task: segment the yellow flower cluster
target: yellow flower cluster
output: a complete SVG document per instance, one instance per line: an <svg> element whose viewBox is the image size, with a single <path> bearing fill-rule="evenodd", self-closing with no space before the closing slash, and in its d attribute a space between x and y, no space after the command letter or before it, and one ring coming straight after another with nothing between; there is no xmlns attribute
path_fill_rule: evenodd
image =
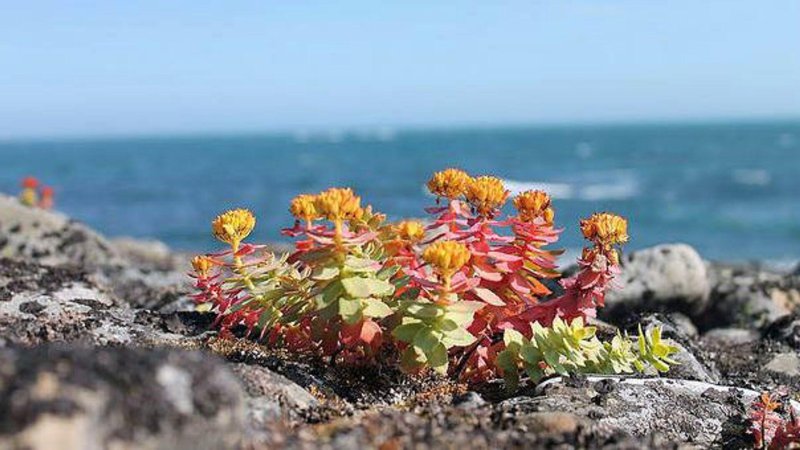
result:
<svg viewBox="0 0 800 450"><path fill-rule="evenodd" d="M289 210L290 212L295 218L309 222L320 218L320 215L317 210L315 204L316 200L316 196L307 194L301 194L292 199Z"/></svg>
<svg viewBox="0 0 800 450"><path fill-rule="evenodd" d="M211 269L215 264L213 260L209 257L204 255L200 255L193 258L191 262L193 268L195 272L198 276L203 277L207 276Z"/></svg>
<svg viewBox="0 0 800 450"><path fill-rule="evenodd" d="M406 241L417 242L423 238L425 234L425 227L421 222L412 220L407 220L397 223L395 226L395 231L398 237Z"/></svg>
<svg viewBox="0 0 800 450"><path fill-rule="evenodd" d="M519 213L521 219L525 221L532 221L537 218L543 218L546 224L552 225L554 217L554 212L551 206L551 198L547 193L537 190L530 190L517 195L514 199L513 203Z"/></svg>
<svg viewBox="0 0 800 450"><path fill-rule="evenodd" d="M430 192L440 197L444 197L452 200L464 195L467 185L471 178L467 173L459 169L449 168L448 169L434 173L428 182L427 186Z"/></svg>
<svg viewBox="0 0 800 450"><path fill-rule="evenodd" d="M474 178L462 170L451 168L434 173L427 185L430 192L440 197L444 197L452 200L464 196L474 209L482 216L491 216L506 202L509 193L505 188L502 181L498 178L490 176L482 176Z"/></svg>
<svg viewBox="0 0 800 450"><path fill-rule="evenodd" d="M361 198L353 193L352 189L348 188L331 188L322 192L315 197L314 206L316 211L322 217L335 222L345 220L349 220L358 219L364 213L360 205Z"/></svg>
<svg viewBox="0 0 800 450"><path fill-rule="evenodd" d="M212 228L214 236L221 241L230 244L233 248L238 248L239 244L252 232L256 222L254 215L248 209L234 209L226 212L216 217L212 224Z"/></svg>
<svg viewBox="0 0 800 450"><path fill-rule="evenodd" d="M423 259L437 269L442 276L448 278L465 265L470 260L470 252L464 244L456 241L445 240L434 243L426 248L423 253Z"/></svg>
<svg viewBox="0 0 800 450"><path fill-rule="evenodd" d="M482 176L471 179L466 188L465 195L467 200L481 216L491 216L495 211L503 206L509 195L509 191L506 190L501 179L491 176Z"/></svg>
<svg viewBox="0 0 800 450"><path fill-rule="evenodd" d="M627 226L627 220L622 217L615 214L605 213L596 213L587 219L581 220L580 225L582 233L586 239L592 241L599 246L605 248L618 244L622 244L628 241Z"/></svg>

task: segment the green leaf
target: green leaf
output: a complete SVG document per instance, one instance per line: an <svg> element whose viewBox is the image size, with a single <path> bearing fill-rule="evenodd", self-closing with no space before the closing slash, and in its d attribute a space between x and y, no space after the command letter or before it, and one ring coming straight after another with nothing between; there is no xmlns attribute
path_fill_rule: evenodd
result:
<svg viewBox="0 0 800 450"><path fill-rule="evenodd" d="M528 375L532 382L536 383L544 377L545 373L538 365L525 365L525 371Z"/></svg>
<svg viewBox="0 0 800 450"><path fill-rule="evenodd" d="M398 289L408 284L411 278L411 277L406 275L398 278L392 281L392 285L393 284L397 290ZM410 299L415 299L419 296L420 288L415 288L405 292L416 291ZM380 279L380 273L379 276Z"/></svg>
<svg viewBox="0 0 800 450"><path fill-rule="evenodd" d="M370 288L367 279L359 277L351 277L349 278L345 278L341 280L341 284L348 295L354 298L365 298L370 296Z"/></svg>
<svg viewBox="0 0 800 450"><path fill-rule="evenodd" d="M415 301L419 298L421 289L417 287L415 288L411 288L404 291L400 296L398 300L406 302L411 301ZM397 281L393 283L399 288Z"/></svg>
<svg viewBox="0 0 800 450"><path fill-rule="evenodd" d="M399 265L393 265L391 266L384 267L377 272L376 277L382 280L387 281L399 271L400 267Z"/></svg>
<svg viewBox="0 0 800 450"><path fill-rule="evenodd" d="M441 374L446 374L447 370L448 362L447 348L441 343L434 347L428 352L426 354L428 360L428 364L437 372Z"/></svg>
<svg viewBox="0 0 800 450"><path fill-rule="evenodd" d="M338 301L336 301L326 306L319 307L316 312L322 319L326 320L330 320L339 314L339 306Z"/></svg>
<svg viewBox="0 0 800 450"><path fill-rule="evenodd" d="M376 262L370 259L360 258L350 255L346 257L344 264L345 268L347 268L349 272L354 273L358 273L375 272L374 267L376 266Z"/></svg>
<svg viewBox="0 0 800 450"><path fill-rule="evenodd" d="M321 294L317 296L316 300L318 309L322 309L329 306L335 302L344 293L341 283L338 281L332 281L322 290Z"/></svg>
<svg viewBox="0 0 800 450"><path fill-rule="evenodd" d="M377 299L372 298L368 298L363 301L366 305L363 310L363 314L366 316L376 318L383 318L393 314L394 312L390 307L381 301Z"/></svg>
<svg viewBox="0 0 800 450"><path fill-rule="evenodd" d="M451 320L461 327L467 326L469 324L473 321L474 313L485 305L480 302L462 301L458 301L446 307L444 318Z"/></svg>
<svg viewBox="0 0 800 450"><path fill-rule="evenodd" d="M484 303L473 301L460 301L455 303L448 306L448 311L457 312L463 312L474 313L484 307Z"/></svg>
<svg viewBox="0 0 800 450"><path fill-rule="evenodd" d="M247 299L237 304L230 307L226 312L231 313L239 311L247 307L252 303L253 299L251 298L252 299Z"/></svg>
<svg viewBox="0 0 800 450"><path fill-rule="evenodd" d="M527 363L533 365L535 365L543 359L543 356L539 349L532 345L523 345L520 349L519 354L521 359Z"/></svg>
<svg viewBox="0 0 800 450"><path fill-rule="evenodd" d="M418 322L412 322L404 323L398 326L393 330L392 335L402 342L411 343L413 342L415 336L421 329L425 327L424 323L416 321Z"/></svg>
<svg viewBox="0 0 800 450"><path fill-rule="evenodd" d="M413 316L424 319L428 319L437 317L443 314L442 308L430 302L406 302L404 306L407 313Z"/></svg>
<svg viewBox="0 0 800 450"><path fill-rule="evenodd" d="M427 354L433 350L433 348L441 344L441 342L437 332L428 327L424 327L414 337L413 344Z"/></svg>
<svg viewBox="0 0 800 450"><path fill-rule="evenodd" d="M394 286L390 283L383 280L357 277L343 278L341 282L345 290L351 297L358 298L365 298L373 296L378 297L384 297L390 295L394 292Z"/></svg>
<svg viewBox="0 0 800 450"><path fill-rule="evenodd" d="M516 360L513 354L507 350L499 352L496 359L496 364L502 371L506 386L507 391L515 391L519 384L519 370L517 366Z"/></svg>
<svg viewBox="0 0 800 450"><path fill-rule="evenodd" d="M257 328L262 329L265 327L265 326L274 316L272 309L268 308L266 308L259 317L257 324Z"/></svg>
<svg viewBox="0 0 800 450"><path fill-rule="evenodd" d="M322 266L324 267L319 267L314 270L311 276L312 280L324 281L331 280L335 278L339 275L340 271L337 267L327 266Z"/></svg>
<svg viewBox="0 0 800 450"><path fill-rule="evenodd" d="M198 312L206 312L210 311L213 307L213 303L209 302L205 302L207 303L202 303L195 306L195 310Z"/></svg>
<svg viewBox="0 0 800 450"><path fill-rule="evenodd" d="M462 328L458 328L454 330L445 333L442 339L442 343L448 348L459 346L461 347L470 345L475 342L476 338L470 333L466 330Z"/></svg>
<svg viewBox="0 0 800 450"><path fill-rule="evenodd" d="M460 326L454 321L445 317L443 317L437 321L436 326L439 330L446 332L452 331L460 328Z"/></svg>
<svg viewBox="0 0 800 450"><path fill-rule="evenodd" d="M384 280L376 279L368 279L369 288L372 296L381 297L389 296L393 294L395 290L395 286L391 283Z"/></svg>
<svg viewBox="0 0 800 450"><path fill-rule="evenodd" d="M362 304L360 300L356 299L340 298L339 301L339 314L347 323L351 324L359 322L362 318Z"/></svg>
<svg viewBox="0 0 800 450"><path fill-rule="evenodd" d="M403 352L401 356L401 367L408 371L412 371L418 368L426 363L427 357L414 346L408 346Z"/></svg>
<svg viewBox="0 0 800 450"><path fill-rule="evenodd" d="M523 335L519 332L513 329L505 329L503 337L504 343L507 348L518 348L522 346L525 339Z"/></svg>

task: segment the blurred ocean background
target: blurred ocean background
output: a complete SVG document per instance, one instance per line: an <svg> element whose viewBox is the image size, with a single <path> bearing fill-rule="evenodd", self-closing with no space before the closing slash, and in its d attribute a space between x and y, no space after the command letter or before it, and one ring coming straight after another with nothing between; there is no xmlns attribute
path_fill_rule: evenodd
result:
<svg viewBox="0 0 800 450"><path fill-rule="evenodd" d="M218 212L238 206L251 208L259 217L254 240L280 241L279 228L293 224L287 209L289 200L298 193L313 193L331 186L352 186L370 204L394 218L424 216L423 208L433 202L423 185L433 171L452 166L461 167L474 175L491 174L504 178L512 192L538 187L547 191L555 198L557 224L565 228L560 246L574 250L582 246L577 225L579 218L599 210L612 210L630 218L631 250L664 242L685 242L695 246L706 258L739 261L755 259L789 265L800 258L800 121L697 125L580 126L410 130L381 129L253 135L46 141L0 141L0 191L17 194L21 177L31 175L56 188L58 209L112 236L124 235L160 239L178 249L203 251L218 247L209 233L209 223Z"/></svg>

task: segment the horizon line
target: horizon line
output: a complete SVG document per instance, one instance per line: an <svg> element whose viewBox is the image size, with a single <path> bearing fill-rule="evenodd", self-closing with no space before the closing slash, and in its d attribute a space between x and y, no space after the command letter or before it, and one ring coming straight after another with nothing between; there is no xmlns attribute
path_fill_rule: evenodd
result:
<svg viewBox="0 0 800 450"><path fill-rule="evenodd" d="M94 142L132 140L175 140L215 138L268 137L298 136L298 134L321 135L339 134L345 136L353 134L387 132L392 133L449 132L509 130L531 129L550 130L574 128L601 128L675 126L736 126L794 124L800 124L800 115L768 117L763 116L733 117L712 117L648 119L637 120L632 119L586 120L541 122L523 122L519 121L497 122L464 122L445 124L365 125L276 127L272 129L210 130L180 131L126 132L103 134L64 134L0 137L0 144L17 144L59 142Z"/></svg>

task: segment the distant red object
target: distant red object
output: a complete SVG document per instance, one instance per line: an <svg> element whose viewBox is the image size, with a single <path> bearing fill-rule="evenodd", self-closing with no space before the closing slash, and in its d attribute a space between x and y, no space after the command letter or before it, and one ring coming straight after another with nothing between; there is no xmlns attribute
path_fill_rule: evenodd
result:
<svg viewBox="0 0 800 450"><path fill-rule="evenodd" d="M54 189L49 186L43 186L40 191L41 197L39 203L39 207L45 209L51 209L54 205Z"/></svg>
<svg viewBox="0 0 800 450"><path fill-rule="evenodd" d="M35 177L29 176L25 177L22 181L22 187L28 189L34 189L38 187L39 183L39 182Z"/></svg>

